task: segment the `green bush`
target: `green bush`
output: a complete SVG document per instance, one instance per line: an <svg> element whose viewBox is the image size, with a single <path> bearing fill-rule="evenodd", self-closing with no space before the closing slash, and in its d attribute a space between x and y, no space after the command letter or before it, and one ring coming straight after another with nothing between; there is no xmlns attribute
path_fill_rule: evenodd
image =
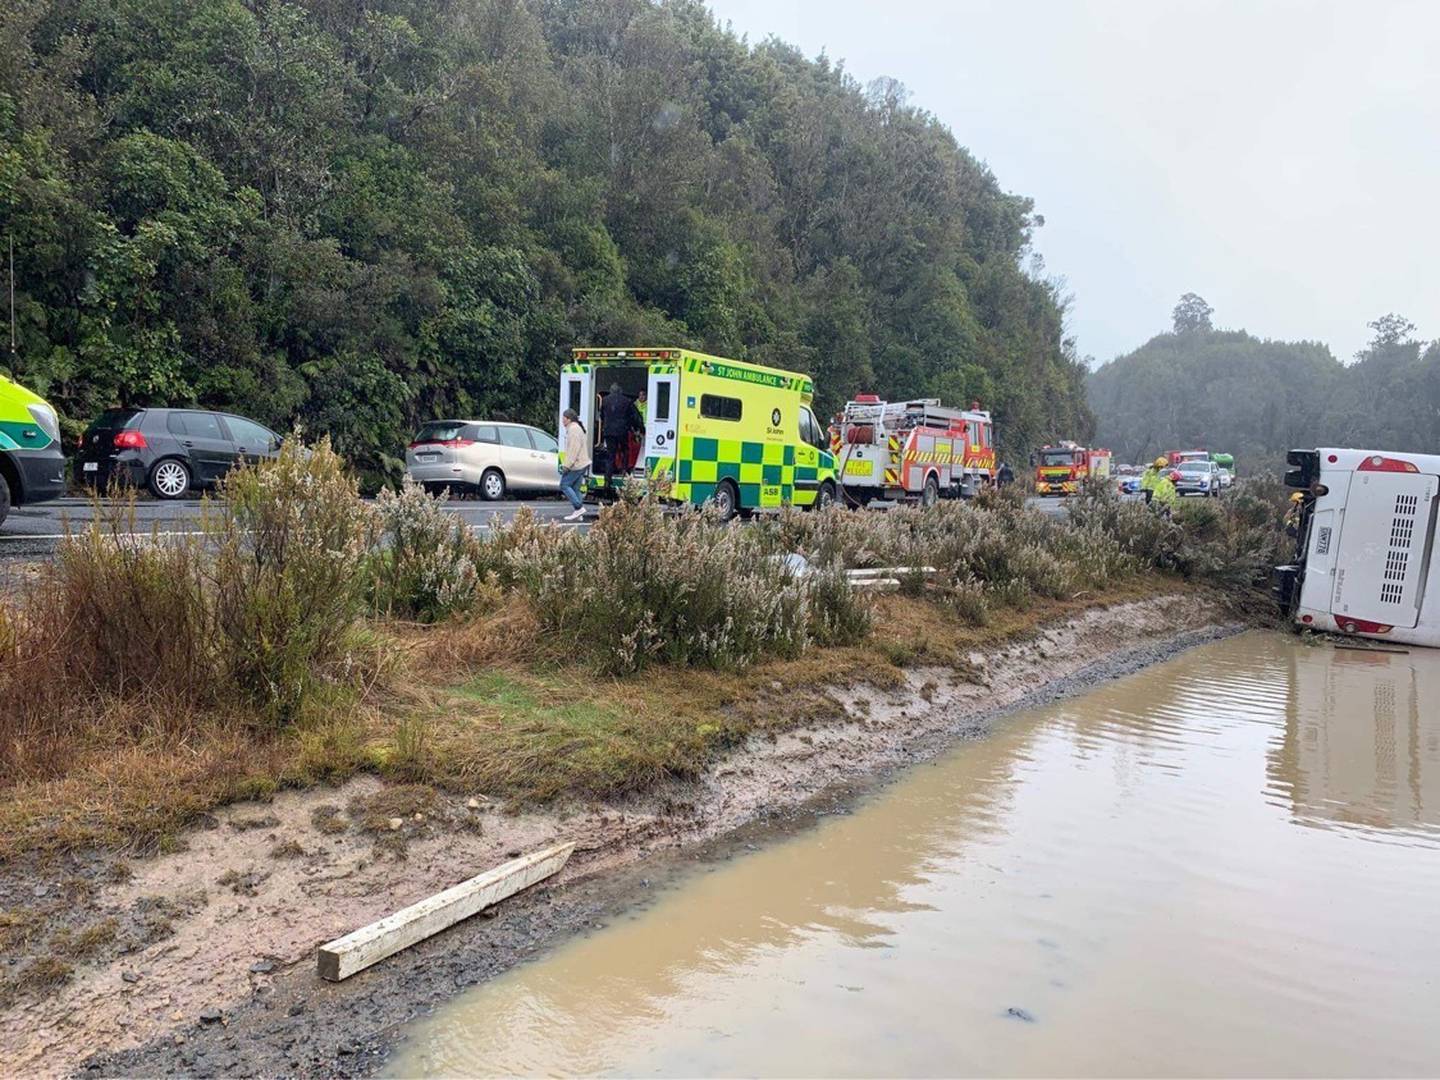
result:
<svg viewBox="0 0 1440 1080"><path fill-rule="evenodd" d="M540 529L508 552L516 576L533 601L542 624L578 650L595 656L602 671L615 674L634 672L656 661L723 668L746 664L764 655L794 656L804 649L810 638L810 594L802 580L777 559L764 557L745 527L722 525L710 513L687 509L669 514L655 501L623 501L604 511L587 536Z"/></svg>
<svg viewBox="0 0 1440 1080"><path fill-rule="evenodd" d="M1220 500L1183 500L1169 519L1142 503L1122 501L1106 490L1071 501L1070 518L1077 531L1105 535L1146 566L1179 573L1186 577L1228 589L1247 590L1266 583L1271 567L1286 560L1283 515L1288 491L1276 481L1265 479L1245 479Z"/></svg>
<svg viewBox="0 0 1440 1080"><path fill-rule="evenodd" d="M419 485L407 480L399 491L384 489L375 502L386 542L375 563L376 606L387 613L430 623L473 609L479 595L482 546L463 520L445 509L445 497L432 497Z"/></svg>
<svg viewBox="0 0 1440 1080"><path fill-rule="evenodd" d="M310 451L291 439L274 462L233 470L222 484L219 512L207 518L207 529L215 546L213 592L221 662L232 684L271 724L282 725L300 717L315 690L329 681L346 659L346 644L372 590L367 572L380 527L376 511L358 497L355 481L326 439Z"/></svg>
<svg viewBox="0 0 1440 1080"><path fill-rule="evenodd" d="M766 528L771 551L797 551L821 565L837 564L848 568L933 567L943 589L963 593L973 622L984 608L973 601L977 589L999 602L1023 604L1030 596L1063 597L1085 588L1101 587L1139 567L1141 561L1126 554L1114 538L1097 529L1077 529L1067 522L1025 510L1022 501L1002 495L966 503L944 502L933 508L901 507L882 513L859 513L836 508L816 513L787 512ZM901 573L902 586L919 582L919 575Z"/></svg>

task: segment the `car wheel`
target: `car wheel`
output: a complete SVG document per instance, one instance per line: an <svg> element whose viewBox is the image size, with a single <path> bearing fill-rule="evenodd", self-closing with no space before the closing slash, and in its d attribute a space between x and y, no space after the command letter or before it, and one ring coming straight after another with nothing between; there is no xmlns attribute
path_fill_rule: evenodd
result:
<svg viewBox="0 0 1440 1080"><path fill-rule="evenodd" d="M0 475L0 524L2 524L7 516L11 506L11 496L8 483L3 475Z"/></svg>
<svg viewBox="0 0 1440 1080"><path fill-rule="evenodd" d="M729 521L734 517L739 509L738 493L733 483L728 480L723 480L716 488L708 503L716 509L721 521Z"/></svg>
<svg viewBox="0 0 1440 1080"><path fill-rule="evenodd" d="M937 477L932 473L926 479L921 498L921 505L928 508L935 506L939 499L939 489Z"/></svg>
<svg viewBox="0 0 1440 1080"><path fill-rule="evenodd" d="M191 478L189 470L183 462L173 458L166 458L157 463L152 469L149 478L148 487L157 498L168 500L182 498L191 488Z"/></svg>
<svg viewBox="0 0 1440 1080"><path fill-rule="evenodd" d="M497 469L492 468L485 471L481 478L480 485L480 491L484 499L488 501L498 501L506 495L506 483L503 474Z"/></svg>

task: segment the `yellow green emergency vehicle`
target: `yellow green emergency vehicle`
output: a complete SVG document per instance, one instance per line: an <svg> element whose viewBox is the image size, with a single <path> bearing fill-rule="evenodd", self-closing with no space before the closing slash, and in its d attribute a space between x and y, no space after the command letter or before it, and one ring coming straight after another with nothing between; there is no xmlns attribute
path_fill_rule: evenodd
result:
<svg viewBox="0 0 1440 1080"><path fill-rule="evenodd" d="M638 433L634 466L615 470L615 486L643 477L673 501L712 505L727 518L736 512L792 505L810 507L832 503L837 493L836 467L827 432L812 412L813 382L807 375L682 349L642 348L576 348L561 374L559 413L573 408L594 443L601 396L617 384L631 400L646 392L643 432ZM610 498L599 460L586 488L591 498Z"/></svg>
<svg viewBox="0 0 1440 1080"><path fill-rule="evenodd" d="M0 522L4 521L11 507L53 499L65 492L64 462L57 415L52 407L37 395L0 374Z"/></svg>

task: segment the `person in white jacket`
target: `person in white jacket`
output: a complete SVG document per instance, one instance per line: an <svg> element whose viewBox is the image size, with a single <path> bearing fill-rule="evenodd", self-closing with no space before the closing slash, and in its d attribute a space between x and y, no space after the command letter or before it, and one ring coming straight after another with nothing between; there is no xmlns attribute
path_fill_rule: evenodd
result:
<svg viewBox="0 0 1440 1080"><path fill-rule="evenodd" d="M560 489L572 506L572 513L566 516L565 520L580 520L584 515L584 508L580 485L592 463L586 430L573 409L565 409L562 418L564 429L564 453L561 465Z"/></svg>

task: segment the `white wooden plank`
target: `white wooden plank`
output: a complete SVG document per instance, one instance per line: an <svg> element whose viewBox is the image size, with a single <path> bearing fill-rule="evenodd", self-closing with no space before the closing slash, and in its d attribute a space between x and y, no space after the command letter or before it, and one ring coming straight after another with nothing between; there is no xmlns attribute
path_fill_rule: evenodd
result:
<svg viewBox="0 0 1440 1080"><path fill-rule="evenodd" d="M321 977L331 981L340 981L477 913L484 908L558 872L576 847L573 842L556 845L512 860L321 946L318 955L318 970Z"/></svg>
<svg viewBox="0 0 1440 1080"><path fill-rule="evenodd" d="M899 579L891 578L864 578L851 581L852 588L861 589L867 589L879 591L894 591L900 589L901 583Z"/></svg>
<svg viewBox="0 0 1440 1080"><path fill-rule="evenodd" d="M928 576L937 573L934 567L923 566L921 567L890 567L846 570L846 574L853 581L874 577L887 577L891 576L921 574Z"/></svg>

